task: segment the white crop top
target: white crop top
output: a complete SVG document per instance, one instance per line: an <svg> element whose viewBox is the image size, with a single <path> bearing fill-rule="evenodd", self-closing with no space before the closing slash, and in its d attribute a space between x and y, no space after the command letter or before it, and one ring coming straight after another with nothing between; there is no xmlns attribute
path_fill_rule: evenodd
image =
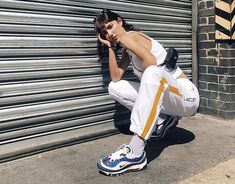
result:
<svg viewBox="0 0 235 184"><path fill-rule="evenodd" d="M157 63L156 65L159 65L163 63L165 58L167 54L167 53L164 47L157 41L148 36L143 34L145 37L151 40L152 47L151 48L151 53L155 56ZM142 67L142 61L133 53L129 50L127 48L126 52L128 53L130 60L131 61L134 73L139 79L141 79L142 73L141 69Z"/></svg>

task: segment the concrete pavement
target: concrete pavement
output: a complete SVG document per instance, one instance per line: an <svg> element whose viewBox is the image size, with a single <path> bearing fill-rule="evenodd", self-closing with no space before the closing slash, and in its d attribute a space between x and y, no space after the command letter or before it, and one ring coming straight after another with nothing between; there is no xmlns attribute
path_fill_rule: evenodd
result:
<svg viewBox="0 0 235 184"><path fill-rule="evenodd" d="M217 165L217 166L210 168L203 172L189 178L179 183L182 184L193 184L191 183L200 184L234 184L235 182L235 159L231 159L229 160Z"/></svg>
<svg viewBox="0 0 235 184"><path fill-rule="evenodd" d="M182 119L176 128L171 132L162 141L150 141L146 148L148 160L148 168L140 172L136 172L128 173L124 175L116 177L108 177L100 174L96 167L96 162L100 157L113 151L123 143L128 143L131 137L128 132L84 143L62 148L28 157L5 163L0 164L0 184L97 184L111 184L133 183L136 184L169 184L174 183L189 184L193 183L198 184L218 184L235 184L235 121L229 120L218 119L197 114L196 116Z"/></svg>

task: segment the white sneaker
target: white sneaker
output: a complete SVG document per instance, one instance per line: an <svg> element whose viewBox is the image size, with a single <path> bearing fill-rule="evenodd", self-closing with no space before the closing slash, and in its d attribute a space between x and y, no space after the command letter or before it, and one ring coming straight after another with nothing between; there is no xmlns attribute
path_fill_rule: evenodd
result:
<svg viewBox="0 0 235 184"><path fill-rule="evenodd" d="M147 164L146 152L144 150L143 153L141 155L137 156L133 154L132 148L128 145L124 145L126 144L123 145L117 149L117 151L108 156L103 157L97 164L97 166L100 172L106 175L110 176L114 176L123 174L129 171L138 171L144 169Z"/></svg>

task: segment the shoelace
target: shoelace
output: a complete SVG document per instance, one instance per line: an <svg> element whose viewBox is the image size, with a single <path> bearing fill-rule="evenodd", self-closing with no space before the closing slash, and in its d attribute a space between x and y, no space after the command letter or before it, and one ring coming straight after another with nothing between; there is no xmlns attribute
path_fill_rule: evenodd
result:
<svg viewBox="0 0 235 184"><path fill-rule="evenodd" d="M131 152L129 151L131 151L129 147L126 147L128 146L124 144L120 146L115 152L110 155L109 156L110 161L114 161L121 158L129 153Z"/></svg>

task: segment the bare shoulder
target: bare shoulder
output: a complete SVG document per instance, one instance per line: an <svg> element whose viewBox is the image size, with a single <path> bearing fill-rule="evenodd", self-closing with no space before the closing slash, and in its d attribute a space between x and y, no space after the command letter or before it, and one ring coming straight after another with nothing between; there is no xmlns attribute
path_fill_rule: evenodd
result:
<svg viewBox="0 0 235 184"><path fill-rule="evenodd" d="M133 52L137 55L138 55L143 51L150 51L151 47L151 41L149 37L143 33L139 32L129 32L122 36L121 42L123 45L125 47Z"/></svg>
<svg viewBox="0 0 235 184"><path fill-rule="evenodd" d="M121 40L121 42L126 48L131 49L137 45L135 44L142 43L144 41L144 37L143 39L139 32L129 32L124 35L123 36Z"/></svg>
<svg viewBox="0 0 235 184"><path fill-rule="evenodd" d="M138 37L138 33L136 32L126 32L128 33L124 34L121 40L121 43L124 44L128 43L130 41L136 41Z"/></svg>

